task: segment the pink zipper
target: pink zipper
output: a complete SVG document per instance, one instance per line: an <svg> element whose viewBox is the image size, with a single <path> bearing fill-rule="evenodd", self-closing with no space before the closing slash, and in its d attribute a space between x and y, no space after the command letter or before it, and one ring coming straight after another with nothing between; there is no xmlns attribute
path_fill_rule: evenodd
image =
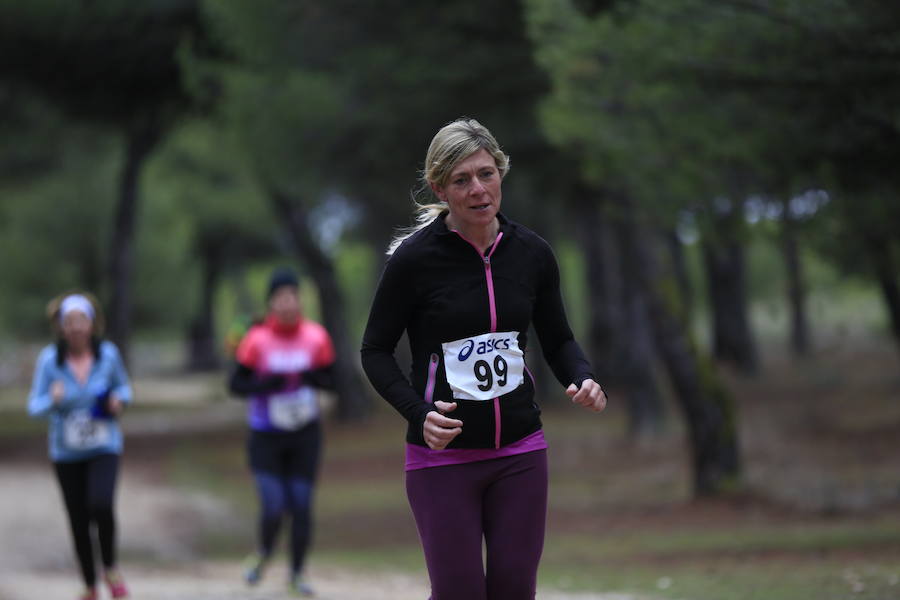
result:
<svg viewBox="0 0 900 600"><path fill-rule="evenodd" d="M481 255L481 253L475 245L461 234L457 229L451 230L473 247L482 259L484 264L489 300L489 307L491 323L490 330L491 333L496 332L497 322L495 298L490 259L495 252L504 232L499 232L487 255Z"/></svg>
<svg viewBox="0 0 900 600"><path fill-rule="evenodd" d="M425 391L425 399L426 403L432 403L435 384L435 377L439 359L438 355L436 353L432 353L430 357L429 364L427 381Z"/></svg>
<svg viewBox="0 0 900 600"><path fill-rule="evenodd" d="M534 377L527 365L523 365L525 371L531 380L533 388L537 390L536 386L536 382Z"/></svg>
<svg viewBox="0 0 900 600"><path fill-rule="evenodd" d="M491 319L491 333L496 332L497 326L497 322L495 298L490 259L497 247L499 241L502 236L502 232L500 232L497 237L490 251L484 258L487 285L489 300L489 307Z"/></svg>
<svg viewBox="0 0 900 600"><path fill-rule="evenodd" d="M456 233L462 239L471 245L482 258L484 265L489 300L490 322L490 332L493 333L497 331L497 321L495 297L490 260L498 245L503 235L503 232L499 232L487 255L482 255L479 249L472 242L466 239L457 229L451 230ZM501 417L499 396L493 399L493 404L495 419L495 448L500 448L501 432Z"/></svg>

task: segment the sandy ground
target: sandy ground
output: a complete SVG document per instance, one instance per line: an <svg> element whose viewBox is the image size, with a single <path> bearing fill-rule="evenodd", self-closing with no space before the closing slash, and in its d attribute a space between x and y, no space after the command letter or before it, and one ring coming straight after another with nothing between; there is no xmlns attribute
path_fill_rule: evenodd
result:
<svg viewBox="0 0 900 600"><path fill-rule="evenodd" d="M275 573L258 587L249 589L234 581L235 565L213 564L198 564L190 572L141 568L129 568L129 581L134 599L157 600L238 600L286 600L291 597L284 591L279 573ZM427 586L422 579L400 574L361 575L333 568L321 567L313 569L311 574L316 585L317 598L321 600L356 600L361 599L424 600L427 596ZM74 599L71 575L27 573L0 583L0 598L7 600L39 599L44 600ZM633 596L614 595L573 594L541 590L537 597L542 600L635 600Z"/></svg>
<svg viewBox="0 0 900 600"><path fill-rule="evenodd" d="M123 560L122 571L130 585L133 597L139 600L226 600L230 599L269 600L288 598L285 590L286 570L274 565L261 585L249 590L240 579L240 565L232 562L205 562L193 556L189 543L197 527L211 527L232 521L231 508L212 496L186 493L156 486L132 472L125 472L119 491L121 550L123 555L147 557L139 562ZM0 466L0 600L71 600L77 596L80 586L59 492L50 470L27 465ZM361 599L424 600L429 592L424 576L388 572L364 573L316 562L314 558L308 575L322 600L356 600ZM538 594L540 600L639 600L635 597L618 594L575 594L542 589ZM181 559L182 567L158 566L176 564Z"/></svg>

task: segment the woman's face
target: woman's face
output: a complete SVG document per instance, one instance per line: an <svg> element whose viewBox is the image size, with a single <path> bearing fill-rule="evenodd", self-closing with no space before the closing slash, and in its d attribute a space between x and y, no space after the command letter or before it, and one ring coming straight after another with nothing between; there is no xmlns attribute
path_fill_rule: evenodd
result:
<svg viewBox="0 0 900 600"><path fill-rule="evenodd" d="M432 189L439 198L447 203L452 220L457 227L470 228L486 227L492 223L500 207L501 199L501 177L495 160L486 149L480 149L457 164L443 186L432 184Z"/></svg>
<svg viewBox="0 0 900 600"><path fill-rule="evenodd" d="M87 315L78 310L72 310L65 315L62 322L62 334L69 347L79 349L87 347L89 344L93 329L93 322Z"/></svg>
<svg viewBox="0 0 900 600"><path fill-rule="evenodd" d="M276 289L269 300L269 305L272 315L279 321L286 324L296 323L300 318L301 313L299 300L298 289L292 286L284 285Z"/></svg>

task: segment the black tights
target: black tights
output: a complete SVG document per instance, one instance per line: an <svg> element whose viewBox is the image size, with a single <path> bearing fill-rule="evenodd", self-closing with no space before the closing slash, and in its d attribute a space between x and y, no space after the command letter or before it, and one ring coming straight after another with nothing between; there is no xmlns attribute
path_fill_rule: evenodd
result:
<svg viewBox="0 0 900 600"><path fill-rule="evenodd" d="M116 560L115 547L116 527L113 504L119 461L118 454L104 454L82 461L53 463L63 495L68 515L76 553L86 587L94 587L97 579L94 561L94 543L91 536L91 525L95 524L100 548L102 563L107 570L114 568Z"/></svg>
<svg viewBox="0 0 900 600"><path fill-rule="evenodd" d="M321 427L317 420L298 431L287 433L252 432L249 442L249 456L260 500L260 520L259 524L260 552L267 558L272 554L283 515L289 512L292 518L291 537L291 575L298 575L302 571L312 535L311 508L314 482L318 466L321 443Z"/></svg>

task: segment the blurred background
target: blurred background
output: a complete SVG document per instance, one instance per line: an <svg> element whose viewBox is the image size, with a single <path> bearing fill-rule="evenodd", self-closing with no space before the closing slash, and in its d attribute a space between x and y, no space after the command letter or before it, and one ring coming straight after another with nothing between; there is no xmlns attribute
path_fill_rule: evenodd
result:
<svg viewBox="0 0 900 600"><path fill-rule="evenodd" d="M900 4L875 0L526 0L416 2L147 0L0 0L0 443L2 598L33 598L27 585L75 576L60 503L45 456L44 423L27 420L24 408L35 356L50 339L46 302L67 289L88 289L104 301L108 337L120 345L134 380L137 403L125 418L127 445L121 506L123 553L146 580L202 560L208 578L240 579L230 564L251 548L255 501L243 454L242 405L224 392L231 351L250 321L264 312L265 281L274 266L290 264L303 274L304 311L330 329L338 350L339 389L328 397L328 437L318 502L315 565L323 573L410 574L421 588L423 563L402 485L403 422L370 388L361 373L357 349L391 233L411 223L412 199L428 142L441 125L471 115L490 128L513 161L504 185L503 212L549 239L558 255L569 318L612 402L599 417L571 408L534 347L552 469L549 533L540 581L546 594L575 592L683 599L900 598Z"/></svg>

